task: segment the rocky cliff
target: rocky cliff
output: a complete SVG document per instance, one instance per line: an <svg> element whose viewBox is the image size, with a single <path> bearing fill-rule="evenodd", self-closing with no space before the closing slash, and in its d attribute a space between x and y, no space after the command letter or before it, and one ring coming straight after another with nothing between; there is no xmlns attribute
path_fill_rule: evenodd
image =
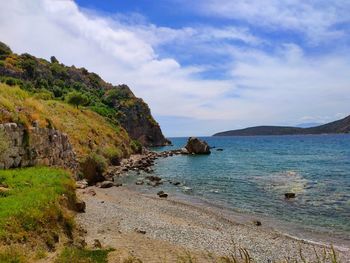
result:
<svg viewBox="0 0 350 263"><path fill-rule="evenodd" d="M25 167L37 165L56 166L64 167L75 171L77 169L78 165L75 154L66 134L60 132L54 129L44 128L40 128L34 123L34 127L26 128L15 123L7 123L3 124L0 124L0 169L4 169L21 167Z"/></svg>
<svg viewBox="0 0 350 263"><path fill-rule="evenodd" d="M130 137L139 141L144 145L149 146L161 146L170 144L170 142L164 137L162 133L159 125L152 116L150 109L146 103L141 99L135 96L127 85L121 85L116 89L112 89L106 92L104 99L108 105L116 109L119 114L118 119L121 124L127 131Z"/></svg>
<svg viewBox="0 0 350 263"><path fill-rule="evenodd" d="M132 139L138 140L146 146L156 146L165 145L169 143L163 135L159 125L154 119L147 104L142 99L136 98L127 85L113 85L104 81L101 77L94 73L89 72L84 68L69 67L62 64L53 56L50 62L44 59L37 58L31 55L27 54L18 55L13 53L9 47L0 42L0 81L10 85L18 85L22 88L47 99L65 100L70 92L79 92L87 98L87 102L85 106L101 115L116 125L121 124L127 131Z"/></svg>

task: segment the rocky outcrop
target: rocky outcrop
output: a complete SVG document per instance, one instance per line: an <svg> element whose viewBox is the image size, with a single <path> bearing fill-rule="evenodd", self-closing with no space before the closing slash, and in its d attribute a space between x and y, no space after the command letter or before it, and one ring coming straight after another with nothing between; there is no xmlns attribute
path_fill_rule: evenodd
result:
<svg viewBox="0 0 350 263"><path fill-rule="evenodd" d="M158 123L153 118L149 107L143 100L135 96L127 85L119 85L117 88L107 92L105 99L113 108L119 112L118 119L120 123L126 130L131 138L139 141L142 145L154 147L155 146L162 146L169 145L172 143L165 138Z"/></svg>
<svg viewBox="0 0 350 263"><path fill-rule="evenodd" d="M190 137L187 142L187 143L185 147L187 150L189 154L210 154L210 148L208 144L204 141L200 140L199 139L194 137Z"/></svg>
<svg viewBox="0 0 350 263"><path fill-rule="evenodd" d="M152 146L150 147L168 145L171 143L164 136L159 125L153 118L151 114L148 106L141 99L138 103L133 105L128 108L121 108L120 110L124 112L125 116L121 121L122 126L126 129L130 137L137 140L145 146Z"/></svg>
<svg viewBox="0 0 350 263"><path fill-rule="evenodd" d="M0 140L2 141L2 145L6 145L0 154L0 169L5 169L38 165L53 166L58 166L67 168L76 171L78 166L75 154L66 134L60 132L54 129L44 128L39 128L37 124L28 129L21 125L14 123L6 123L4 124L0 124Z"/></svg>

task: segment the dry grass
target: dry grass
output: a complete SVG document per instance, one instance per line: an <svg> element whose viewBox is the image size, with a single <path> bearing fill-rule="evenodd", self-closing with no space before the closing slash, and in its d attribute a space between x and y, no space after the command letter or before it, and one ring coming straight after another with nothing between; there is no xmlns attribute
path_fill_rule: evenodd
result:
<svg viewBox="0 0 350 263"><path fill-rule="evenodd" d="M24 91L17 87L11 87L5 84L0 84L0 123L9 122L14 122L21 123L28 127L32 124L33 121L38 121L41 127L53 127L67 133L73 146L79 157L82 157L93 151L104 148L114 148L125 156L128 156L132 151L130 145L131 142L126 131L121 126L113 126L109 123L101 116L87 109L77 109L61 101L47 100L43 100L32 97L28 92Z"/></svg>

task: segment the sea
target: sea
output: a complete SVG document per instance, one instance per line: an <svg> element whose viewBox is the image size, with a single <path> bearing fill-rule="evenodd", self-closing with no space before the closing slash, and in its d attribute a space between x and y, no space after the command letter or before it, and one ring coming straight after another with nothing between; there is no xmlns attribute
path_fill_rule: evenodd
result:
<svg viewBox="0 0 350 263"><path fill-rule="evenodd" d="M156 189L148 186L142 186L144 191L156 191L163 190L180 198L220 208L235 213L242 222L248 224L254 220L262 221L262 226L274 229L297 238L346 247L350 247L350 135L295 135L291 136L208 137L200 137L212 147L210 155L181 155L158 159L154 167L154 175L159 176L167 182L181 182L179 186L167 183ZM155 152L183 148L188 138L169 138L172 142L173 146L154 148ZM297 196L292 199L285 199L284 193L294 192ZM131 180L136 180L138 176L130 175Z"/></svg>

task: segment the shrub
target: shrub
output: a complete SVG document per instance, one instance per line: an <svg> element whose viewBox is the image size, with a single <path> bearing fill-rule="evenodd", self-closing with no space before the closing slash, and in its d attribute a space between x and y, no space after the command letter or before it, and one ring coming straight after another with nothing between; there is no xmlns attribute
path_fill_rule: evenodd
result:
<svg viewBox="0 0 350 263"><path fill-rule="evenodd" d="M40 91L41 92L35 94L34 97L34 98L39 99L45 100L49 100L53 99L54 96L53 93L47 90L44 90Z"/></svg>
<svg viewBox="0 0 350 263"><path fill-rule="evenodd" d="M55 56L51 56L50 60L52 64L53 63L59 63L59 62Z"/></svg>
<svg viewBox="0 0 350 263"><path fill-rule="evenodd" d="M103 151L103 155L108 159L111 165L119 165L121 160L123 156L123 152L119 149L115 147L106 147Z"/></svg>
<svg viewBox="0 0 350 263"><path fill-rule="evenodd" d="M1 82L5 83L10 86L15 86L17 85L22 86L23 84L23 82L19 79L11 77L2 77L1 80Z"/></svg>
<svg viewBox="0 0 350 263"><path fill-rule="evenodd" d="M35 85L37 89L48 89L49 87L49 85L47 80L42 78L43 79L37 79Z"/></svg>
<svg viewBox="0 0 350 263"><path fill-rule="evenodd" d="M102 156L94 152L88 155L81 163L81 172L83 173L83 177L87 180L90 185L92 185L96 183L104 180L104 176L103 175L107 168L108 164L107 165L107 160Z"/></svg>
<svg viewBox="0 0 350 263"><path fill-rule="evenodd" d="M135 153L141 154L142 152L143 147L141 143L137 140L133 140L130 145L132 150L133 150L134 154Z"/></svg>
<svg viewBox="0 0 350 263"><path fill-rule="evenodd" d="M89 104L89 100L87 96L86 95L79 92L74 91L69 93L66 96L66 100L68 103L73 105L77 107L78 108L81 104L81 106L85 106Z"/></svg>
<svg viewBox="0 0 350 263"><path fill-rule="evenodd" d="M58 86L54 86L53 89L53 93L56 98L61 97L62 97L63 93L62 88L61 88Z"/></svg>
<svg viewBox="0 0 350 263"><path fill-rule="evenodd" d="M96 104L90 107L90 109L102 116L105 117L110 118L112 119L116 117L116 111L113 109L101 103L96 103Z"/></svg>
<svg viewBox="0 0 350 263"><path fill-rule="evenodd" d="M6 57L6 56L11 54L12 52L10 48L5 44L1 42L0 43L0 59L2 59Z"/></svg>

